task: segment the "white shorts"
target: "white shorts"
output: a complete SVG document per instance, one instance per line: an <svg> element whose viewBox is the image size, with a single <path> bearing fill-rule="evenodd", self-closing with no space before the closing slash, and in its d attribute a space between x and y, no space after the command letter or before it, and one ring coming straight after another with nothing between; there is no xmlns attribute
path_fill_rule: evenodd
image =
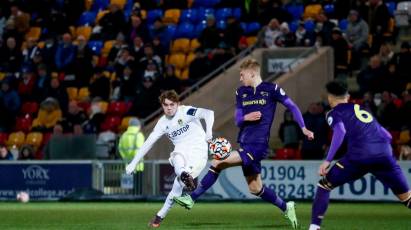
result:
<svg viewBox="0 0 411 230"><path fill-rule="evenodd" d="M206 165L207 163L208 157L207 159L207 154L204 154L204 152L190 152L190 154L186 154L179 152L173 151L170 155L169 161L172 166L173 166L173 160L174 156L179 155L183 157L185 162L185 165L187 169L187 172L194 178L198 177Z"/></svg>

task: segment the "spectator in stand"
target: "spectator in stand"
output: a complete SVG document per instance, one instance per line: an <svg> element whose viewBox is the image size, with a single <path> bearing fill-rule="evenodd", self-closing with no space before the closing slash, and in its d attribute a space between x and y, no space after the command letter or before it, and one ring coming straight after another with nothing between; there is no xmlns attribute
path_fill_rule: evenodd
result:
<svg viewBox="0 0 411 230"><path fill-rule="evenodd" d="M296 41L296 46L310 46L314 45L316 38L316 36L314 32L310 32L305 29L304 22L302 21L300 21L296 31L295 33Z"/></svg>
<svg viewBox="0 0 411 230"><path fill-rule="evenodd" d="M156 37L160 38L160 41L162 41L164 46L168 47L167 46L170 44L166 44L167 40L167 29L165 25L163 23L161 18L157 18L154 22L153 27L154 28L150 29L150 37L152 38ZM149 41L144 41L147 42Z"/></svg>
<svg viewBox="0 0 411 230"><path fill-rule="evenodd" d="M392 60L394 56L394 52L392 50L391 45L387 43L382 43L379 50L379 56L383 65L386 65L393 61Z"/></svg>
<svg viewBox="0 0 411 230"><path fill-rule="evenodd" d="M114 66L117 59L120 55L122 53L123 49L127 49L128 47L127 43L125 42L125 38L123 34L120 33L116 38L116 39L113 46L110 51L108 57L108 63L109 63L108 67L111 68Z"/></svg>
<svg viewBox="0 0 411 230"><path fill-rule="evenodd" d="M63 72L67 74L73 72L74 63L76 55L76 48L72 43L72 38L70 34L66 32L63 36L62 41L58 46L56 51L55 58L55 63L58 71Z"/></svg>
<svg viewBox="0 0 411 230"><path fill-rule="evenodd" d="M101 37L105 40L112 40L116 38L119 32L123 31L125 27L125 17L122 11L119 6L120 5L114 4L110 4L108 8L109 12L102 17L99 22L99 24L102 28L101 33Z"/></svg>
<svg viewBox="0 0 411 230"><path fill-rule="evenodd" d="M366 92L363 97L363 102L362 106L369 112L374 116L376 117L377 113L377 107L375 102L374 101L374 95L370 92Z"/></svg>
<svg viewBox="0 0 411 230"><path fill-rule="evenodd" d="M22 39L24 35L29 29L30 25L30 15L20 10L18 5L14 4L16 5L12 5L10 9L10 16L8 19L8 21L12 22L17 30L17 31Z"/></svg>
<svg viewBox="0 0 411 230"><path fill-rule="evenodd" d="M396 67L396 72L401 80L401 85L405 85L409 82L411 82L411 76L409 73L409 68L411 65L411 54L410 45L408 42L404 41L401 45L400 52L394 55L392 62Z"/></svg>
<svg viewBox="0 0 411 230"><path fill-rule="evenodd" d="M334 62L335 74L336 78L343 80L341 81L346 81L347 76L348 60L348 44L344 37L343 38L341 30L337 27L335 27L332 31L330 46L333 48L334 52Z"/></svg>
<svg viewBox="0 0 411 230"><path fill-rule="evenodd" d="M45 95L45 99L41 99L44 100L45 100L49 97L51 97L57 100L60 108L62 108L64 114L66 111L67 106L68 108L68 101L69 101L67 92L65 87L61 85L59 80L56 78L52 78L49 83L51 87L47 87L47 90L44 95Z"/></svg>
<svg viewBox="0 0 411 230"><path fill-rule="evenodd" d="M221 41L220 33L216 26L215 19L213 15L208 15L207 18L207 26L201 33L198 39L201 44L201 47L207 52L212 49L217 48L218 45Z"/></svg>
<svg viewBox="0 0 411 230"><path fill-rule="evenodd" d="M160 59L162 64L165 59L165 57L169 52L168 46L164 46L159 37L154 37L152 43L153 52L154 56L158 56Z"/></svg>
<svg viewBox="0 0 411 230"><path fill-rule="evenodd" d="M279 132L279 136L283 144L283 147L286 148L299 149L301 143L303 138L303 134L301 133L301 129L296 121L294 121L292 113L288 110L287 109L284 113L284 120L280 125Z"/></svg>
<svg viewBox="0 0 411 230"><path fill-rule="evenodd" d="M377 113L377 117L382 126L383 126L389 130L400 130L400 126L399 111L395 104L394 103L394 99L393 95L389 92L385 90L382 94L382 101L380 105L378 107Z"/></svg>
<svg viewBox="0 0 411 230"><path fill-rule="evenodd" d="M145 118L157 109L158 109L160 105L158 99L159 94L159 90L155 81L152 77L145 77L142 82L140 86L137 88L136 95L131 108L129 112L131 116L136 116L141 118Z"/></svg>
<svg viewBox="0 0 411 230"><path fill-rule="evenodd" d="M346 37L349 43L349 45L352 50L352 55L351 65L354 70L360 69L360 63L361 51L366 48L368 48L368 40L369 28L366 22L360 17L359 13L355 10L351 10L348 17L348 21L349 21L346 33Z"/></svg>
<svg viewBox="0 0 411 230"><path fill-rule="evenodd" d="M267 3L267 7L263 7L262 11L259 16L259 20L258 20L261 25L265 25L269 23L269 22L273 17L274 16L278 19L280 23L284 22L288 22L292 21L292 15L289 14L283 7L283 2L280 0L274 0L272 1L268 1Z"/></svg>
<svg viewBox="0 0 411 230"><path fill-rule="evenodd" d="M122 48L119 53L115 60L114 69L116 73L116 75L120 75L125 67L126 66L130 66L134 68L136 64L135 65L136 61L134 58L131 54L129 49L127 48Z"/></svg>
<svg viewBox="0 0 411 230"><path fill-rule="evenodd" d="M11 81L12 81L10 77L8 77L1 82L0 99L1 117L0 115L2 125L1 126L2 131L10 131L10 129L14 126L15 122L15 118L20 108L21 102L20 97L16 91L11 87Z"/></svg>
<svg viewBox="0 0 411 230"><path fill-rule="evenodd" d="M0 66L2 67L3 71L11 72L15 72L19 71L21 66L22 60L22 55L20 50L18 46L17 47L16 39L13 37L9 37L3 45L0 54Z"/></svg>
<svg viewBox="0 0 411 230"><path fill-rule="evenodd" d="M67 112L64 116L61 123L65 131L70 133L74 132L74 127L77 125L82 125L86 120L87 122L87 116L85 112L79 107L76 101L70 101Z"/></svg>
<svg viewBox="0 0 411 230"><path fill-rule="evenodd" d="M242 12L241 21L248 22L254 22L258 20L259 16L259 5L260 1L241 0L241 5L242 9L241 10Z"/></svg>
<svg viewBox="0 0 411 230"><path fill-rule="evenodd" d="M89 85L91 77L93 76L93 72L92 59L93 54L91 49L88 45L87 47L87 42L84 36L80 35L77 38L77 47L76 56L74 62L74 70L76 81L76 85L79 87L86 87Z"/></svg>
<svg viewBox="0 0 411 230"><path fill-rule="evenodd" d="M34 57L39 50L39 48L35 39L31 37L29 37L26 41L26 48L23 50L22 55L23 65L32 66Z"/></svg>
<svg viewBox="0 0 411 230"><path fill-rule="evenodd" d="M101 98L97 97L92 99L91 106L89 117L89 119L82 125L83 131L86 134L96 134L100 132L100 128L102 123L104 122L105 116L99 105L100 102L102 102Z"/></svg>
<svg viewBox="0 0 411 230"><path fill-rule="evenodd" d="M126 39L128 43L132 43L134 42L136 37L140 37L144 42L146 42L150 41L150 36L149 31L146 25L139 16L133 14L130 18L127 28L125 31Z"/></svg>
<svg viewBox="0 0 411 230"><path fill-rule="evenodd" d="M238 48L238 43L241 37L244 32L236 18L233 16L231 16L227 18L227 26L225 30L224 31L224 41L228 46L230 48L234 48L237 52Z"/></svg>
<svg viewBox="0 0 411 230"><path fill-rule="evenodd" d="M146 70L149 64L154 63L156 66L156 68L160 75L162 72L162 61L160 57L161 56L156 55L151 44L146 44L144 47L144 56L139 60L139 64L138 64L141 69L142 70Z"/></svg>
<svg viewBox="0 0 411 230"><path fill-rule="evenodd" d="M282 35L279 22L276 18L271 19L271 20L268 25L263 27L259 32L257 37L257 46L259 47L272 48L276 48L277 46L275 43L278 37Z"/></svg>
<svg viewBox="0 0 411 230"><path fill-rule="evenodd" d="M275 42L278 47L294 47L296 43L296 38L294 34L289 29L288 23L284 22L280 25L281 34L282 35L278 36Z"/></svg>
<svg viewBox="0 0 411 230"><path fill-rule="evenodd" d="M33 131L48 132L52 131L54 126L60 121L62 120L62 112L60 108L59 102L54 98L49 97L40 104L40 108L38 112L37 118L33 120L32 129Z"/></svg>
<svg viewBox="0 0 411 230"><path fill-rule="evenodd" d="M37 69L37 77L34 86L33 90L33 94L34 98L31 98L38 102L41 102L46 96L46 92L49 91L50 83L50 77L47 71L47 68L45 64L40 64Z"/></svg>
<svg viewBox="0 0 411 230"><path fill-rule="evenodd" d="M33 147L34 146L28 145L23 145L19 150L18 160L34 160L35 158L35 151Z"/></svg>
<svg viewBox="0 0 411 230"><path fill-rule="evenodd" d="M360 93L363 94L368 91L370 91L373 93L380 92L381 85L380 87L379 81L386 73L386 69L382 65L379 56L375 55L370 58L369 64L365 69L360 72L357 78L357 81L359 85L360 89Z"/></svg>
<svg viewBox="0 0 411 230"><path fill-rule="evenodd" d="M390 15L387 7L382 0L368 0L368 10L367 15L365 15L367 21L370 29L370 33L373 37L373 41L371 51L372 49L372 53L378 53L379 47L384 41L383 34L388 32L388 26Z"/></svg>
<svg viewBox="0 0 411 230"><path fill-rule="evenodd" d="M144 57L144 43L142 37L138 36L136 36L133 41L133 45L131 47L131 54L134 58L134 60L139 60Z"/></svg>
<svg viewBox="0 0 411 230"><path fill-rule="evenodd" d="M170 90L174 90L178 93L181 93L183 90L185 84L186 86L186 83L177 78L175 74L175 69L174 65L167 65L164 73L164 77L160 80L159 85L160 83L160 90L163 91Z"/></svg>
<svg viewBox="0 0 411 230"><path fill-rule="evenodd" d="M33 95L35 84L35 80L36 82L35 76L31 68L29 67L23 67L22 72L22 77L19 81L18 88L18 92L20 96L22 101L28 101L33 99Z"/></svg>
<svg viewBox="0 0 411 230"><path fill-rule="evenodd" d="M224 42L221 42L216 49L213 50L212 55L211 64L211 68L214 70L218 68L229 60L234 57L234 56L233 52L227 49L228 48Z"/></svg>
<svg viewBox="0 0 411 230"><path fill-rule="evenodd" d="M104 76L103 69L99 67L98 67L93 70L95 74L89 87L90 93L91 98L98 97L105 101L108 101L109 99L110 94L111 90L111 85L110 80L108 77Z"/></svg>
<svg viewBox="0 0 411 230"><path fill-rule="evenodd" d="M335 28L336 24L330 21L328 17L324 12L320 12L317 16L316 14L316 24L315 31L317 34L317 36L320 36L322 41L321 45L326 46L330 45L332 38L332 30Z"/></svg>
<svg viewBox="0 0 411 230"><path fill-rule="evenodd" d="M55 64L55 56L57 48L57 45L55 40L54 37L49 36L47 37L46 37L44 42L45 44L43 48L41 50L42 59L44 63L50 71L54 71L56 69Z"/></svg>
<svg viewBox="0 0 411 230"><path fill-rule="evenodd" d="M119 81L120 93L120 99L126 101L126 102L130 102L134 100L136 90L138 83L141 80L130 66L126 66L123 71L123 73L119 76L118 77Z"/></svg>
<svg viewBox="0 0 411 230"><path fill-rule="evenodd" d="M212 70L210 67L210 62L208 58L201 48L197 48L195 52L195 56L194 60L190 63L189 70L189 80L190 84L194 84L199 80L206 76Z"/></svg>
<svg viewBox="0 0 411 230"><path fill-rule="evenodd" d="M325 118L324 110L323 106L319 103L313 103L309 105L308 110L303 116L305 124L306 124L306 128L314 132L316 136L314 140L309 141L304 137L301 152L302 150L302 159L323 159L327 141L327 137L328 129L327 124Z"/></svg>
<svg viewBox="0 0 411 230"><path fill-rule="evenodd" d="M0 160L13 160L13 156L12 154L4 144L0 144Z"/></svg>
<svg viewBox="0 0 411 230"><path fill-rule="evenodd" d="M70 32L69 28L69 24L67 19L65 13L55 7L52 7L51 10L45 18L44 23L42 26L43 28L47 28L49 36L55 38L53 37L59 36L65 33L69 33Z"/></svg>

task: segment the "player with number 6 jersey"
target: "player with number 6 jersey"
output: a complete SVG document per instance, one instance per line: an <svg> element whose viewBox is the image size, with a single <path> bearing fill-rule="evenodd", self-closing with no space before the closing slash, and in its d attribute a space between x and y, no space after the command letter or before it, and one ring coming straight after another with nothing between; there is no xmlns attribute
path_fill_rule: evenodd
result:
<svg viewBox="0 0 411 230"><path fill-rule="evenodd" d="M378 122L370 113L357 104L348 103L349 97L346 84L336 81L327 84L328 100L332 110L327 114L326 118L328 123L333 130L333 135L331 145L326 158L319 168L319 173L322 177L317 185L318 185L312 208L312 218L309 230L319 230L323 218L327 209L331 190L348 182L355 181L368 173L372 174L386 186L390 188L393 192L406 207L411 208L411 192L404 175L394 157L390 143L392 138L389 132L383 127ZM339 160L328 170L330 164L343 141L346 136L348 146L347 151L343 157Z"/></svg>

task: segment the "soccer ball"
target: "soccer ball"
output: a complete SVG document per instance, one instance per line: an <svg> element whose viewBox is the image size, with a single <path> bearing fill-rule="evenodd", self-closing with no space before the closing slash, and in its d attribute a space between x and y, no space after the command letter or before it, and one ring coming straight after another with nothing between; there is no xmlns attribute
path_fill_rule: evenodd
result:
<svg viewBox="0 0 411 230"><path fill-rule="evenodd" d="M209 144L209 150L213 158L217 160L223 160L229 157L232 147L229 141L225 138L221 137L216 137L218 138L214 138Z"/></svg>
<svg viewBox="0 0 411 230"><path fill-rule="evenodd" d="M29 201L29 194L26 192L20 192L18 193L17 193L16 197L17 201L24 203L30 202Z"/></svg>

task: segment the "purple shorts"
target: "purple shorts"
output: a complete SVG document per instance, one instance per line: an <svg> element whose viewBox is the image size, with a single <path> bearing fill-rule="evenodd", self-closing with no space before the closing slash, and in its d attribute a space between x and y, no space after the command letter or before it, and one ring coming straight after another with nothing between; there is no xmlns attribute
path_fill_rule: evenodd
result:
<svg viewBox="0 0 411 230"><path fill-rule="evenodd" d="M240 156L242 160L242 168L244 176L249 176L256 175L261 173L261 160L265 159L267 155L268 146L265 144L240 144L240 148L238 151Z"/></svg>
<svg viewBox="0 0 411 230"><path fill-rule="evenodd" d="M330 186L334 188L348 182L357 180L365 175L365 174L370 173L374 175L383 185L388 187L392 190L394 194L400 194L405 193L409 191L409 187L405 177L399 165L398 165L394 156L384 156L382 157L358 160L354 160L345 158L345 157L338 161L330 170L326 176L326 180L332 185Z"/></svg>

